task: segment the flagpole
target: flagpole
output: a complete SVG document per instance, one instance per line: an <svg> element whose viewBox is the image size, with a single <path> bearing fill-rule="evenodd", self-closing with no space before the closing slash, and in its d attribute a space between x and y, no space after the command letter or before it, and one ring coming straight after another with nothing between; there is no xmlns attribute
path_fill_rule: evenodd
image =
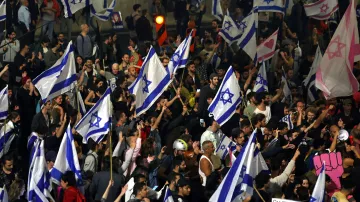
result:
<svg viewBox="0 0 360 202"><path fill-rule="evenodd" d="M112 158L112 122L110 118L110 122L109 127L110 125L109 132L109 143L108 141L109 148L108 146L109 150L110 164L110 180L113 180L113 173ZM109 115L111 114L112 106L111 100L109 103Z"/></svg>
<svg viewBox="0 0 360 202"><path fill-rule="evenodd" d="M181 96L179 98L181 103L182 103L183 106L185 106L185 104L182 99ZM175 87L173 83L172 82L172 86L176 93L177 93L177 89ZM187 110L187 115L189 115L189 113ZM180 88L181 88L181 87L180 86Z"/></svg>

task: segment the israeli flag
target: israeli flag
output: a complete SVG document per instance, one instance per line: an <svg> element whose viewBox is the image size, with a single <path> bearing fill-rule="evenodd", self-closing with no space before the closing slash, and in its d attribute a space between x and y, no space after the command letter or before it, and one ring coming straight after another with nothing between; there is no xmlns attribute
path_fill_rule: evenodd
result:
<svg viewBox="0 0 360 202"><path fill-rule="evenodd" d="M61 176L67 171L71 171L75 173L76 180L78 185L82 185L82 180L80 166L78 160L77 154L73 137L71 130L70 124L69 124L66 130L61 143L55 162L53 169L51 171L51 178L53 182L59 185L60 185Z"/></svg>
<svg viewBox="0 0 360 202"><path fill-rule="evenodd" d="M111 78L113 79L108 80L108 84L110 87L112 92L116 89L117 85L116 84L116 78Z"/></svg>
<svg viewBox="0 0 360 202"><path fill-rule="evenodd" d="M6 85L6 87L0 91L0 120L6 119L8 115L9 106L8 95L8 85Z"/></svg>
<svg viewBox="0 0 360 202"><path fill-rule="evenodd" d="M230 153L231 151L231 156L233 151L234 152L236 149L236 143L234 142L229 138L225 135L223 135L221 139L220 143L217 149L216 150L216 155L220 157L223 161L227 157L225 156L230 155L229 151ZM233 156L233 160L235 156Z"/></svg>
<svg viewBox="0 0 360 202"><path fill-rule="evenodd" d="M183 68L185 67L189 57L189 53L192 39L192 35L193 31L190 32L190 33L182 42L178 47L175 52L172 56L167 67L166 67L170 74L174 75L176 72L178 68Z"/></svg>
<svg viewBox="0 0 360 202"><path fill-rule="evenodd" d="M253 89L253 92L259 93L262 92L268 92L268 84L266 71L265 62L263 61L258 73L255 83L255 85Z"/></svg>
<svg viewBox="0 0 360 202"><path fill-rule="evenodd" d="M80 109L78 109L80 113L82 116L83 117L85 116L86 112L86 110L85 105L80 92L78 90L77 92L77 100L79 108Z"/></svg>
<svg viewBox="0 0 360 202"><path fill-rule="evenodd" d="M315 57L313 62L309 73L305 80L303 82L303 87L304 85L306 90L307 88L307 101L311 103L318 99L319 97L317 93L317 89L315 85L316 73L320 63L322 59L322 55L319 47L318 45L316 52Z"/></svg>
<svg viewBox="0 0 360 202"><path fill-rule="evenodd" d="M284 13L285 11L286 6L283 2L283 0L254 0L253 5L258 7L258 11L265 12L279 12Z"/></svg>
<svg viewBox="0 0 360 202"><path fill-rule="evenodd" d="M6 20L6 0L4 0L0 5L0 22Z"/></svg>
<svg viewBox="0 0 360 202"><path fill-rule="evenodd" d="M245 21L246 23L246 17L243 21L239 22L235 22L230 16L226 15L224 17L223 25L222 23L222 28L219 32L219 34L227 43L231 45L234 42L240 39L246 27Z"/></svg>
<svg viewBox="0 0 360 202"><path fill-rule="evenodd" d="M242 49L249 55L252 60L255 60L257 52L256 34L256 30L258 26L258 10L255 6L253 9L246 18L242 21L240 23L245 28L241 37L238 41L237 43L241 49Z"/></svg>
<svg viewBox="0 0 360 202"><path fill-rule="evenodd" d="M12 121L8 121L7 123L3 125L0 131L0 158L6 154L7 154L10 148L12 142L15 137L15 134L13 133L14 125Z"/></svg>
<svg viewBox="0 0 360 202"><path fill-rule="evenodd" d="M291 88L290 90L289 85L287 81L286 76L284 69L282 69L282 83L284 83L283 89L284 97L282 101L283 102L287 101L291 103L292 103L292 99Z"/></svg>
<svg viewBox="0 0 360 202"><path fill-rule="evenodd" d="M265 161L262 157L260 152L255 148L256 140L255 130L251 135L248 141L245 145L241 150L240 153L234 162L232 166L223 180L215 192L211 197L209 201L211 202L236 201L241 201L246 197L252 196L253 190L253 183L254 179L262 170L269 171L266 165Z"/></svg>
<svg viewBox="0 0 360 202"><path fill-rule="evenodd" d="M213 114L214 115L214 119L218 122L219 125L222 125L228 121L232 116L235 112L237 107L241 102L241 100L240 87L232 66L230 66L230 67L226 73L223 80L221 85L215 97L212 102L208 108L209 112Z"/></svg>
<svg viewBox="0 0 360 202"><path fill-rule="evenodd" d="M33 80L34 85L38 90L42 98L44 104L48 100L52 99L69 91L75 87L77 78L76 73L74 53L74 48L71 41L70 41L64 53L60 59L50 68L42 73Z"/></svg>
<svg viewBox="0 0 360 202"><path fill-rule="evenodd" d="M171 191L168 186L166 189L166 190L164 198L164 202L174 202L174 200L172 196Z"/></svg>
<svg viewBox="0 0 360 202"><path fill-rule="evenodd" d="M64 14L65 18L72 17L73 13L74 14L81 9L82 9L88 6L92 3L91 0L61 0L62 3L64 7Z"/></svg>
<svg viewBox="0 0 360 202"><path fill-rule="evenodd" d="M98 19L102 21L108 21L110 17L110 16L112 13L116 4L116 0L113 0L109 7L107 7L104 13L98 13L95 9L94 5L91 5L90 9L91 13L91 16L94 16Z"/></svg>
<svg viewBox="0 0 360 202"><path fill-rule="evenodd" d="M293 123L291 119L291 115L290 114L285 116L279 121L282 122L287 123L289 131L290 130L294 129L294 127Z"/></svg>
<svg viewBox="0 0 360 202"><path fill-rule="evenodd" d="M99 143L103 138L109 131L111 127L110 126L112 114L112 105L110 100L111 90L109 87L102 96L97 102L85 115L79 122L75 127L75 129L79 134L83 136L83 143L87 143L88 139L91 138L96 142Z"/></svg>
<svg viewBox="0 0 360 202"><path fill-rule="evenodd" d="M325 169L325 163L324 161L320 172L315 185L310 201L311 202L323 202L325 198L325 184L326 180Z"/></svg>
<svg viewBox="0 0 360 202"><path fill-rule="evenodd" d="M221 63L221 58L216 54L218 53L214 53L212 58L211 59L210 64L211 64L214 69L215 67L215 69L219 67Z"/></svg>
<svg viewBox="0 0 360 202"><path fill-rule="evenodd" d="M170 74L166 70L163 66L156 53L153 47L151 47L147 56L143 63L139 74L137 78L129 87L130 93L136 95L136 115L139 116L148 110L153 104L161 95L171 82Z"/></svg>
<svg viewBox="0 0 360 202"><path fill-rule="evenodd" d="M8 195L5 185L1 188L0 189L0 202L8 202L9 201L8 196Z"/></svg>
<svg viewBox="0 0 360 202"><path fill-rule="evenodd" d="M31 202L48 202L47 198L51 198L53 202L54 201L50 193L52 189L51 183L50 180L50 174L47 169L47 166L45 158L44 144L44 140L38 139L38 140L35 144L34 148L35 152L33 153L32 162L31 161L28 177L28 201Z"/></svg>
<svg viewBox="0 0 360 202"><path fill-rule="evenodd" d="M212 14L217 20L222 21L223 15L223 13L221 5L221 1L219 0L212 0Z"/></svg>

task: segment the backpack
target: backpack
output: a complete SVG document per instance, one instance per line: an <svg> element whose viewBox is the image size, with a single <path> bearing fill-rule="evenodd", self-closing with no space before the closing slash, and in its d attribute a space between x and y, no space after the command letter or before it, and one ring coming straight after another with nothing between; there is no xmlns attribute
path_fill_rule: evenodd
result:
<svg viewBox="0 0 360 202"><path fill-rule="evenodd" d="M125 20L126 23L129 30L135 30L135 27L134 20L132 15L130 15L126 17Z"/></svg>

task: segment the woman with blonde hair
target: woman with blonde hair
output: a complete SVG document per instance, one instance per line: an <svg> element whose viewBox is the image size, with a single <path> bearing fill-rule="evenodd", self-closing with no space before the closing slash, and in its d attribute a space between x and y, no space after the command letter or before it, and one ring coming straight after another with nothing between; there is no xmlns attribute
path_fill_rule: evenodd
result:
<svg viewBox="0 0 360 202"><path fill-rule="evenodd" d="M61 124L61 122L64 118L64 111L62 106L61 105L63 101L62 95L60 95L56 97L52 100L52 109L51 114L52 120L52 124Z"/></svg>
<svg viewBox="0 0 360 202"><path fill-rule="evenodd" d="M25 186L24 180L17 178L11 183L10 188L8 193L9 201L10 202L23 202L27 201L19 198L23 195L24 195L25 191L26 191Z"/></svg>

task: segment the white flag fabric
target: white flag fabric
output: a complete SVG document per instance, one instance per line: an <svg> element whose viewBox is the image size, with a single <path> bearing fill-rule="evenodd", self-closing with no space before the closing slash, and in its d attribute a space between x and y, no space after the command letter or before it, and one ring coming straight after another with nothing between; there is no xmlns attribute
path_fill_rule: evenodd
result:
<svg viewBox="0 0 360 202"><path fill-rule="evenodd" d="M278 29L262 43L258 46L257 47L257 61L265 61L273 57L275 53L276 44L277 44L278 33Z"/></svg>
<svg viewBox="0 0 360 202"><path fill-rule="evenodd" d="M285 116L279 121L282 122L287 123L289 131L290 129L291 131L294 127L293 123L291 119L291 115L290 114Z"/></svg>
<svg viewBox="0 0 360 202"><path fill-rule="evenodd" d="M33 149L34 151L31 162L28 177L28 202L46 202L50 201L46 198L50 198L53 200L50 193L52 188L50 181L50 175L48 171L46 161L45 159L44 140L38 139L35 144Z"/></svg>
<svg viewBox="0 0 360 202"><path fill-rule="evenodd" d="M306 78L303 82L303 86L304 84L306 91L307 89L307 101L311 103L318 99L317 89L315 85L316 73L322 59L322 56L321 51L319 46L316 51L315 57L310 70L309 73Z"/></svg>
<svg viewBox="0 0 360 202"><path fill-rule="evenodd" d="M260 152L255 147L256 139L256 135L255 130L251 135L248 141L241 150L238 156L234 162L232 166L219 186L215 192L211 197L209 201L212 202L237 201L241 201L246 197L252 196L253 191L253 187L252 187L254 179L262 170L269 171L266 165L265 161L262 157ZM243 192L247 192L244 196Z"/></svg>
<svg viewBox="0 0 360 202"><path fill-rule="evenodd" d="M223 15L223 13L221 5L221 1L219 0L212 0L212 14L217 20L222 21Z"/></svg>
<svg viewBox="0 0 360 202"><path fill-rule="evenodd" d="M214 115L214 119L218 122L219 125L222 125L228 121L232 116L235 112L237 107L241 102L240 86L239 85L234 71L232 67L230 66L226 73L217 93L215 97L212 102L208 108L209 112L213 114Z"/></svg>
<svg viewBox="0 0 360 202"><path fill-rule="evenodd" d="M55 162L52 170L51 171L51 178L55 184L61 185L60 184L61 176L67 171L71 171L75 173L76 181L77 179L77 184L82 184L82 180L80 167L77 154L73 137L71 130L70 124L69 124L66 130L59 148Z"/></svg>
<svg viewBox="0 0 360 202"><path fill-rule="evenodd" d="M308 4L304 4L304 8L307 16L318 20L328 20L331 16L333 13L337 11L339 7L338 2L337 0L320 0L316 2Z"/></svg>
<svg viewBox="0 0 360 202"><path fill-rule="evenodd" d="M323 202L325 198L325 184L326 180L325 169L325 163L324 161L320 172L318 177L310 199L310 202Z"/></svg>
<svg viewBox="0 0 360 202"><path fill-rule="evenodd" d="M258 73L253 90L253 92L259 93L262 92L268 92L268 84L266 70L265 62L263 61L261 66L258 72Z"/></svg>
<svg viewBox="0 0 360 202"><path fill-rule="evenodd" d="M177 69L179 68L183 68L185 67L189 57L189 53L192 39L192 33L193 31L190 32L190 33L182 42L177 48L175 52L172 56L167 67L166 68L168 72L172 75L176 74Z"/></svg>
<svg viewBox="0 0 360 202"><path fill-rule="evenodd" d="M0 202L8 202L9 201L8 196L8 195L5 185L1 188L0 186Z"/></svg>
<svg viewBox="0 0 360 202"><path fill-rule="evenodd" d="M71 17L72 17L73 14L81 9L82 9L90 5L91 4L91 0L61 0L62 3L64 7L64 15L66 18Z"/></svg>
<svg viewBox="0 0 360 202"><path fill-rule="evenodd" d="M211 64L214 69L215 67L215 69L219 67L221 63L221 58L216 54L218 53L214 53L212 58L211 59L210 64Z"/></svg>
<svg viewBox="0 0 360 202"><path fill-rule="evenodd" d="M139 116L148 110L167 88L171 81L170 75L163 66L155 51L153 47L151 47L147 56L143 63L139 74L137 78L129 87L130 93L136 95L136 115Z"/></svg>
<svg viewBox="0 0 360 202"><path fill-rule="evenodd" d="M242 49L249 55L252 60L256 60L255 59L257 52L257 48L256 50L257 45L256 40L256 31L258 20L258 11L255 7L250 13L250 14L239 24L244 23L243 25L245 28L243 33L240 39L238 40L238 44L240 47Z"/></svg>
<svg viewBox="0 0 360 202"><path fill-rule="evenodd" d="M107 89L100 99L97 102L85 115L79 122L75 127L75 129L83 138L83 143L87 143L89 138L92 138L95 142L99 143L108 132L109 132L110 128L112 113L112 105L110 99L111 93L111 89L107 87Z"/></svg>
<svg viewBox="0 0 360 202"><path fill-rule="evenodd" d="M0 91L0 120L6 119L8 115L9 106L8 95L8 85L6 85L6 87Z"/></svg>
<svg viewBox="0 0 360 202"><path fill-rule="evenodd" d="M0 5L0 22L6 20L6 1L4 0Z"/></svg>
<svg viewBox="0 0 360 202"><path fill-rule="evenodd" d="M229 153L229 151L235 151L236 149L236 143L234 142L229 138L225 135L223 135L223 136L217 149L216 148L216 153L220 158L224 160Z"/></svg>
<svg viewBox="0 0 360 202"><path fill-rule="evenodd" d="M284 1L282 0L254 0L253 4L255 8L257 5L259 13L260 12L279 12L284 13L285 9Z"/></svg>
<svg viewBox="0 0 360 202"><path fill-rule="evenodd" d="M322 58L316 74L316 81L315 83L316 87L322 91L326 99L329 99L337 97L349 96L358 91L359 89L359 84L353 73L353 66L359 53L359 38L357 21L354 0L351 0L349 5L340 22Z"/></svg>
<svg viewBox="0 0 360 202"><path fill-rule="evenodd" d="M168 186L166 189L166 190L164 198L164 202L174 202L174 200L172 196L171 191Z"/></svg>
<svg viewBox="0 0 360 202"><path fill-rule="evenodd" d="M75 87L77 78L76 73L74 53L74 48L71 41L70 41L63 55L52 67L48 69L43 72L33 80L33 83L38 90L41 96L44 104L48 100L52 99L69 91Z"/></svg>
<svg viewBox="0 0 360 202"><path fill-rule="evenodd" d="M234 42L240 39L246 27L246 18L250 17L248 16L240 22L234 22L232 18L230 16L226 15L224 17L223 25L222 23L222 28L219 32L219 35L230 45Z"/></svg>
<svg viewBox="0 0 360 202"><path fill-rule="evenodd" d="M9 121L5 124L4 124L0 130L0 158L6 154L9 150L12 142L15 137L15 134L13 133L14 125L12 121Z"/></svg>
<svg viewBox="0 0 360 202"><path fill-rule="evenodd" d="M110 17L114 10L116 4L116 0L113 0L111 3L106 9L104 13L100 13L97 11L96 10L96 5L92 4L90 8L91 14L91 16L93 16L102 21L108 21Z"/></svg>
<svg viewBox="0 0 360 202"><path fill-rule="evenodd" d="M112 92L116 89L116 78L111 78L113 79L108 80L108 83L110 87Z"/></svg>
<svg viewBox="0 0 360 202"><path fill-rule="evenodd" d="M86 110L85 105L80 92L78 90L77 92L77 100L79 108L80 109L78 109L80 113L82 116L83 117L85 116L86 112Z"/></svg>

